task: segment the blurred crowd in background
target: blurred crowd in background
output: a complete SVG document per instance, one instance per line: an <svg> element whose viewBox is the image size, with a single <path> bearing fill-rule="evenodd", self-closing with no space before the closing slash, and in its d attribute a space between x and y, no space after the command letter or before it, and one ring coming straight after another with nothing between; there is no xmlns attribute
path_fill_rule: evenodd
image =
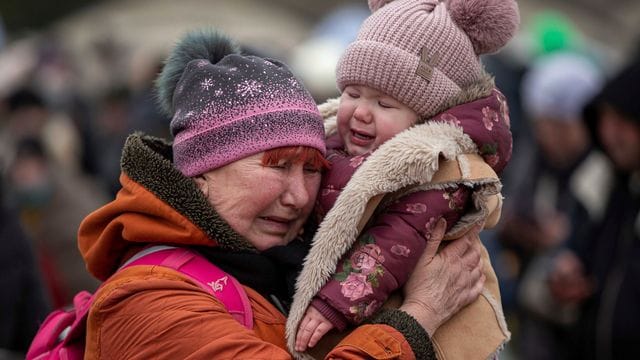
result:
<svg viewBox="0 0 640 360"><path fill-rule="evenodd" d="M35 330L32 324L52 309L70 303L78 290L95 290L98 284L87 272L76 246L76 231L82 218L114 197L118 189L120 150L128 133L140 131L169 139L169 119L160 113L154 99L153 81L169 48L186 30L203 26L218 27L239 41L247 52L284 60L309 88L319 103L339 95L335 82L334 67L343 49L355 38L359 25L369 13L365 0L312 2L288 0L270 1L247 0L225 1L184 0L180 1L97 1L40 28L14 30L2 24L2 6L0 10L0 198L0 287L0 358L24 352ZM640 6L634 1L611 1L605 10L597 1L520 1L522 26L516 39L500 53L483 58L486 68L495 75L497 85L508 98L514 142L514 159L503 175L504 210L499 228L482 233L500 280L502 300L513 337L502 357L509 359L570 359L576 340L575 329L587 317L584 303L595 293L638 291L638 278L619 280L606 270L587 279L568 276L576 267L610 268L612 263L638 268L619 259L626 253L639 255L637 242L640 225L636 194L633 190L624 199L632 201L628 208L616 203L618 226L629 217L633 240L611 250L584 244L611 215L610 189L636 175L640 166L621 167L593 142L585 113L595 96L628 97L617 110L639 125L640 114L633 100L638 94L639 75L622 83L617 74L640 57ZM627 311L628 327L640 334L640 314ZM597 346L593 358L622 358L608 354L606 345ZM603 284L627 284L636 282L632 290L620 286L610 291ZM640 148L640 138L628 140ZM610 237L619 236L617 231L608 231Z"/></svg>

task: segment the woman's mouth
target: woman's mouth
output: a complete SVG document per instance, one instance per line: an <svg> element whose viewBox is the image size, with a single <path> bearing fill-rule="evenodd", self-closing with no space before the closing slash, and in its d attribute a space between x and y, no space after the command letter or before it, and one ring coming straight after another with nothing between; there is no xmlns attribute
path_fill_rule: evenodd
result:
<svg viewBox="0 0 640 360"><path fill-rule="evenodd" d="M264 223L268 231L273 233L284 234L288 232L291 226L295 219L290 219L281 217L273 216L265 216L260 218Z"/></svg>

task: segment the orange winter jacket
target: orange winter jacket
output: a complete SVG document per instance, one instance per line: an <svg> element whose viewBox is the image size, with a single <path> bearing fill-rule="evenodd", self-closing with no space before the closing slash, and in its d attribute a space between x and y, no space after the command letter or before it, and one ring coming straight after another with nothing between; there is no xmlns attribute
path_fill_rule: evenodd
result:
<svg viewBox="0 0 640 360"><path fill-rule="evenodd" d="M248 330L228 313L222 304L200 289L197 285L171 269L155 266L138 266L124 270L109 281L98 293L90 314L87 331L86 359L266 359L292 359L286 348L284 332L286 319L277 309L252 289L245 287L251 303L254 319L254 330ZM390 326L382 325L371 325L360 328L338 346L328 357L337 359L388 358L414 358L413 353L402 335Z"/></svg>
<svg viewBox="0 0 640 360"><path fill-rule="evenodd" d="M124 269L113 276L119 266L143 247L153 243L180 246L209 246L231 251L256 251L249 244L232 230L213 210L192 181L178 172L171 163L171 146L164 141L139 134L128 137L123 151L121 180L122 187L114 201L88 215L79 228L79 247L90 272L100 280L110 279L98 290L88 316L85 359L292 359L285 345L285 317L259 293L245 286L252 308L254 323L253 329L247 329L229 314L222 303L204 291L192 280L173 270L158 266L136 266ZM393 310L377 323L360 326L344 339L326 356L330 359L409 359L435 356L426 333L415 321L399 311Z"/></svg>

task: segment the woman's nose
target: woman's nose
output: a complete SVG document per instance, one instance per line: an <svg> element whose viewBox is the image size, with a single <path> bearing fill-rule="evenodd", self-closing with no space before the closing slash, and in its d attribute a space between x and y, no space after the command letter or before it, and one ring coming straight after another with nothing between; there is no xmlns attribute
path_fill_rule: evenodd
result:
<svg viewBox="0 0 640 360"><path fill-rule="evenodd" d="M311 200L311 195L309 191L309 187L307 185L307 180L305 176L304 171L302 168L291 171L287 179L287 186L282 196L282 201L285 206L289 206L298 209L304 208Z"/></svg>

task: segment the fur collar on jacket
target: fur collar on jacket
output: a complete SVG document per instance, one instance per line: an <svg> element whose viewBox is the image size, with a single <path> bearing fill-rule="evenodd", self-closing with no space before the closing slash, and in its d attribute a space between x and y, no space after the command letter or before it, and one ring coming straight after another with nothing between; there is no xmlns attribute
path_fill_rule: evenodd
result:
<svg viewBox="0 0 640 360"><path fill-rule="evenodd" d="M462 226L468 226L485 216L483 203L491 195L499 193L501 185L496 175L489 178L471 178L467 167L465 172L464 154L477 154L482 153L476 144L460 127L448 122L432 122L426 121L402 132L386 142L373 152L354 174L321 224L314 238L310 252L305 261L303 270L297 280L296 291L287 324L287 337L290 349L294 348L296 334L298 325L313 297L332 275L340 258L349 250L357 238L359 232L357 227L369 201L378 194L395 194L397 197L410 191L425 190L432 188L441 188L461 183L459 180L451 183L431 183L433 176L438 171L440 159L458 160L463 178L470 177L462 183L477 186L473 198L478 211L463 218L449 233L460 231ZM460 105L490 96L494 87L492 79L488 78L471 87L457 99L452 100L451 104ZM328 135L335 132L338 100L334 99L318 107L325 118L325 129ZM296 353L296 357L304 357L303 354Z"/></svg>
<svg viewBox="0 0 640 360"><path fill-rule="evenodd" d="M218 247L232 251L256 251L254 247L232 229L212 208L193 180L182 175L171 163L172 155L170 143L161 139L137 133L128 137L124 146L121 162L121 173L120 180L122 187L114 200L88 215L80 225L78 233L78 244L90 272L99 279L104 280L110 276L124 260L149 243L166 244L181 246L199 246Z"/></svg>

